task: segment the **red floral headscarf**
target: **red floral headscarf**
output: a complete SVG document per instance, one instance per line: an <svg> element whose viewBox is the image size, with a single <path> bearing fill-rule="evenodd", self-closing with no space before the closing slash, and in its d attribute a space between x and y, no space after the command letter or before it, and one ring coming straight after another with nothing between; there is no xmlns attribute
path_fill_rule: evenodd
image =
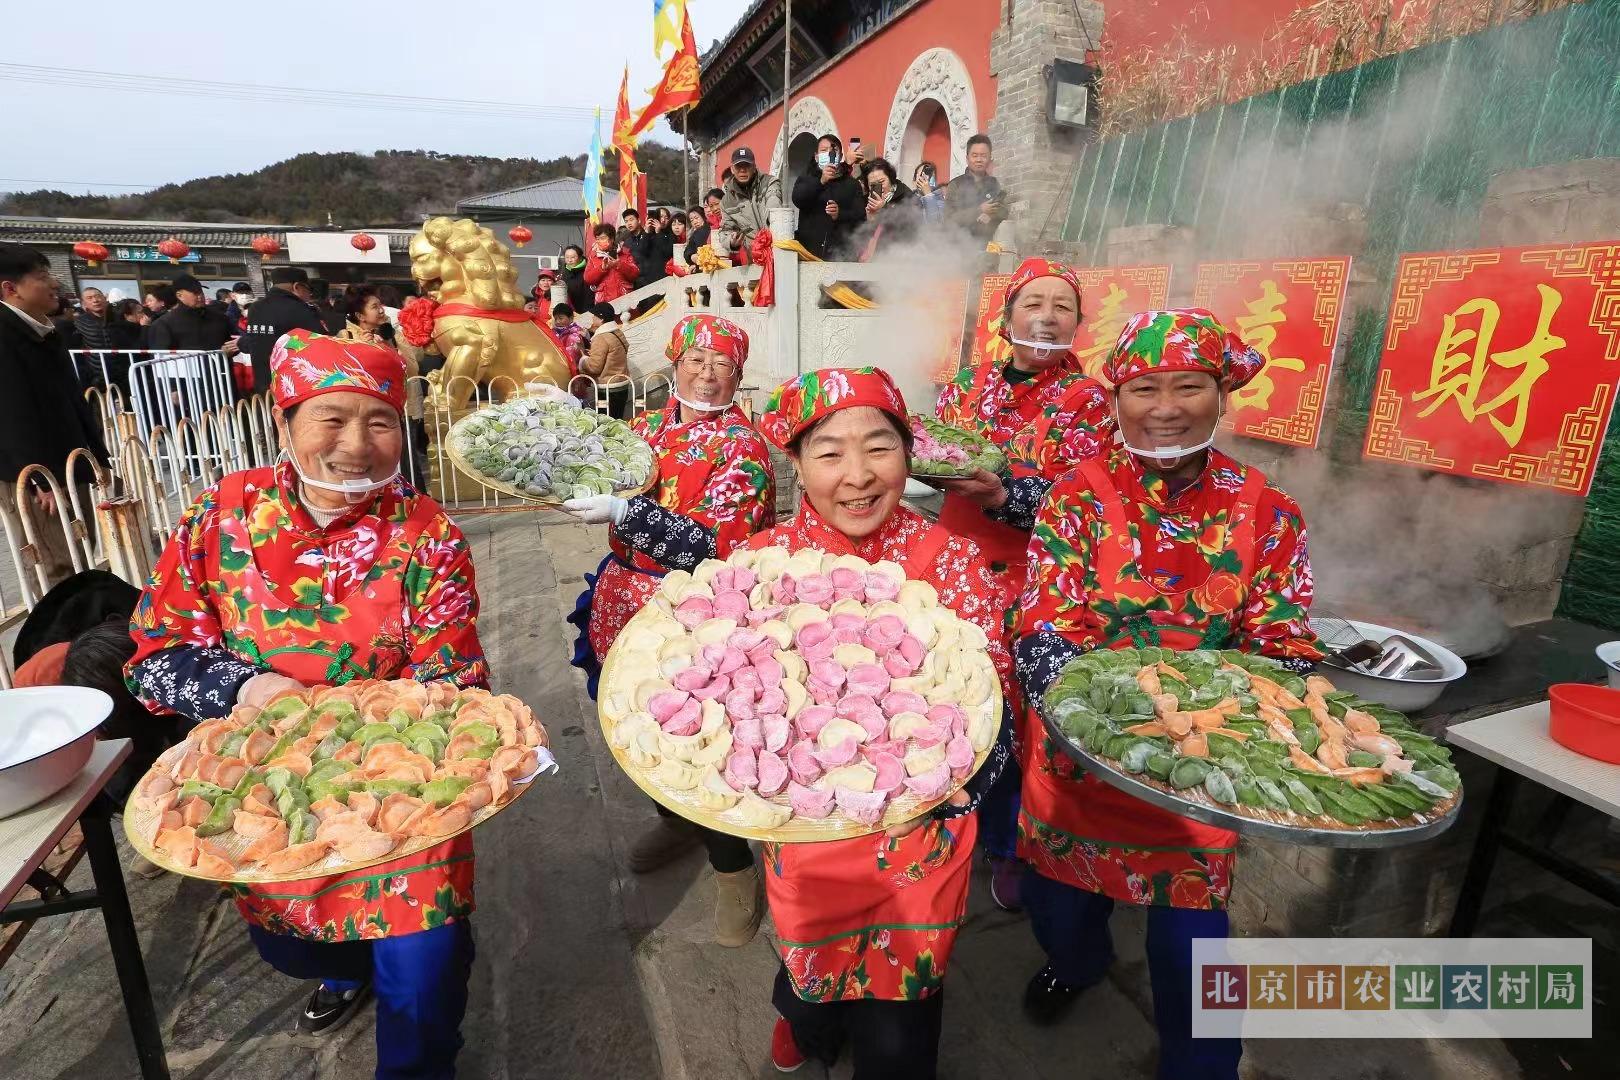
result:
<svg viewBox="0 0 1620 1080"><path fill-rule="evenodd" d="M1189 371L1213 374L1224 391L1236 390L1249 382L1263 367L1266 359L1223 325L1208 310L1191 308L1140 312L1130 317L1104 364L1103 374L1116 388L1131 378L1162 371Z"/></svg>
<svg viewBox="0 0 1620 1080"><path fill-rule="evenodd" d="M273 402L285 409L326 393L351 392L366 394L387 402L399 411L403 411L406 395L404 361L400 354L387 348L315 334L301 329L295 329L283 335L274 346L270 360Z"/></svg>
<svg viewBox="0 0 1620 1080"><path fill-rule="evenodd" d="M1035 280L1046 277L1058 277L1072 287L1075 293L1078 315L1080 311L1081 291L1078 276L1071 266L1040 257L1031 257L1022 262L1013 275L1006 289L1002 324L998 332L1005 341L1011 342L1011 315L1013 304L1019 292Z"/></svg>
<svg viewBox="0 0 1620 1080"><path fill-rule="evenodd" d="M687 350L696 347L717 351L731 359L741 371L748 356L749 340L745 330L725 318L709 314L694 314L682 319L674 328L665 354L671 362L677 362Z"/></svg>
<svg viewBox="0 0 1620 1080"><path fill-rule="evenodd" d="M760 432L779 448L786 450L800 434L824 418L844 409L862 406L875 407L896 418L908 430L911 422L902 395L889 374L875 367L856 368L829 368L805 373L782 384L771 393L759 424Z"/></svg>

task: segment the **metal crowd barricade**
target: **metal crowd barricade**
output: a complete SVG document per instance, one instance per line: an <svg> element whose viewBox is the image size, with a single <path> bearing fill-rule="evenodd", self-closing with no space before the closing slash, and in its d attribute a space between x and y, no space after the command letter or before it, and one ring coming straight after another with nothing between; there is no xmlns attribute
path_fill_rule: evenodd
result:
<svg viewBox="0 0 1620 1080"><path fill-rule="evenodd" d="M202 476L211 465L220 469L224 462L208 460L197 434L203 416L231 406L234 400L228 358L217 352L158 353L130 365L131 402L138 434L148 438L159 428L174 433L171 449L189 476Z"/></svg>
<svg viewBox="0 0 1620 1080"><path fill-rule="evenodd" d="M643 411L665 406L674 388L674 383L668 375L662 372L652 372L642 379L639 408ZM655 405L654 400L655 387L662 395Z"/></svg>

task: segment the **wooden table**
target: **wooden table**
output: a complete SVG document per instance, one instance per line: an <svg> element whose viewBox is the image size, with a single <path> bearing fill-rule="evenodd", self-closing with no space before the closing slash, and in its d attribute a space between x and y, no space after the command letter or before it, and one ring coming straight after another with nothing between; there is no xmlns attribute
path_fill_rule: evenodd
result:
<svg viewBox="0 0 1620 1080"><path fill-rule="evenodd" d="M1549 703L1545 701L1448 727L1445 740L1497 764L1498 771L1453 914L1449 935L1456 937L1472 936L1497 851L1503 846L1613 905L1620 906L1620 886L1586 866L1553 852L1546 836L1528 837L1505 829L1516 792L1525 779L1554 791L1555 802L1545 819L1557 824L1577 801L1614 818L1620 818L1620 765L1602 762L1567 749L1547 735Z"/></svg>
<svg viewBox="0 0 1620 1080"><path fill-rule="evenodd" d="M11 817L0 819L0 924L74 912L98 906L101 910L141 1070L145 1080L166 1080L169 1076L160 1032L110 823L117 808L101 793L132 749L129 739L97 741L87 764L75 780L51 798ZM80 824L92 870L94 889L74 892L39 868L74 822ZM33 884L40 894L40 899L10 902L26 882Z"/></svg>

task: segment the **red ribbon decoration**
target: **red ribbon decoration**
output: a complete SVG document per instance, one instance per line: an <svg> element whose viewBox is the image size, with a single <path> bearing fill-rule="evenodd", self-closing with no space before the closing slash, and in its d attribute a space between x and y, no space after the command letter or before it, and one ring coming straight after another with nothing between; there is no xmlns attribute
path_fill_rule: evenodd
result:
<svg viewBox="0 0 1620 1080"><path fill-rule="evenodd" d="M760 229L754 236L750 246L750 255L753 262L761 267L762 272L757 282L753 300L754 306L764 307L773 306L775 302L774 267L774 238L768 229Z"/></svg>
<svg viewBox="0 0 1620 1080"><path fill-rule="evenodd" d="M433 340L433 328L437 318L465 315L512 323L531 322L543 331L561 353L563 346L540 312L529 312L521 308L511 309L485 309L473 305L458 303L440 304L427 297L418 296L407 301L400 313L400 328L408 342L417 347L425 347Z"/></svg>

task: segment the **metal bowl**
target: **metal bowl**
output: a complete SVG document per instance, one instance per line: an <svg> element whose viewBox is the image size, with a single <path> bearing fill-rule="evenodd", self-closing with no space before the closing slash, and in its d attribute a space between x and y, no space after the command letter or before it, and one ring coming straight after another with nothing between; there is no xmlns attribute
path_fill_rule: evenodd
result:
<svg viewBox="0 0 1620 1080"><path fill-rule="evenodd" d="M102 691L80 687L38 687L0 691L0 818L14 815L48 798L72 782L90 758L97 728L111 712L114 702Z"/></svg>
<svg viewBox="0 0 1620 1080"><path fill-rule="evenodd" d="M1620 689L1620 640L1602 643L1597 647L1596 654L1605 667L1609 687Z"/></svg>
<svg viewBox="0 0 1620 1080"><path fill-rule="evenodd" d="M1467 672L1467 664L1455 653L1431 639L1407 631L1360 620L1346 620L1362 636L1378 643L1396 634L1401 634L1423 645L1441 664L1441 672L1437 677L1425 679L1385 677L1352 670L1324 662L1324 673L1338 689L1352 692L1368 700L1402 712L1416 712L1434 703L1449 684L1463 677Z"/></svg>

